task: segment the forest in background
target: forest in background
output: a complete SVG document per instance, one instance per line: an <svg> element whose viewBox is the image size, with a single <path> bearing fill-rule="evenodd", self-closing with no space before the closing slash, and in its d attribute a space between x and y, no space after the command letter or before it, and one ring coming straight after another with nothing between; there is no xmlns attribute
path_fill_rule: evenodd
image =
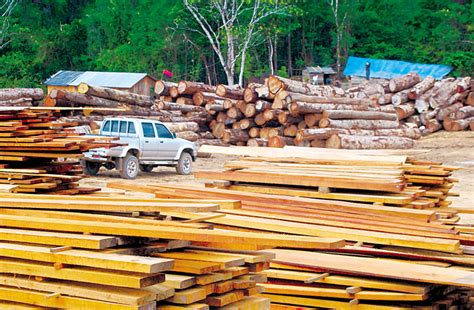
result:
<svg viewBox="0 0 474 310"><path fill-rule="evenodd" d="M86 70L146 72L160 79L164 69L173 71L173 80L198 80L214 84L226 82L226 73L208 38L202 34L201 27L182 1L150 0L21 0L14 8L8 20L8 27L2 34L0 54L0 87L30 87L40 85L45 79L59 70ZM472 75L474 66L474 6L468 0L339 0L339 11L336 19L332 0L283 1L262 1L267 10L275 10L275 14L264 16L255 26L244 63L243 78L248 79L273 72L285 76L300 75L305 65L337 66L338 37L341 67L348 55L450 65L454 67L453 75ZM245 8L231 31L236 38L244 37L250 28L246 21L251 19L253 1L242 1ZM214 1L190 1L210 23L216 20L215 30L218 26L218 16L208 5ZM235 78L237 83L242 57L237 55ZM218 40L225 48L227 37L219 35Z"/></svg>

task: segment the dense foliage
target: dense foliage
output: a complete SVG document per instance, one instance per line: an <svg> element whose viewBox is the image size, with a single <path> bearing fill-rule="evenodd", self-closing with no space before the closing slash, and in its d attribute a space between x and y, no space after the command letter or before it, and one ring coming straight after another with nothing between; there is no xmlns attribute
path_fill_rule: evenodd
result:
<svg viewBox="0 0 474 310"><path fill-rule="evenodd" d="M171 70L174 74L173 80L186 79L202 80L214 83L225 82L225 75L208 41L197 31L199 27L185 8L182 1L166 0L21 0L15 9L10 20L9 43L0 50L0 87L31 86L38 85L57 70L97 70L147 72L160 79L163 69ZM452 65L455 69L453 75L473 74L474 64L474 5L468 0L341 0L340 14L347 14L341 46L342 52L342 61L349 55ZM305 65L335 65L336 32L334 16L327 1L323 0L289 1L296 3L286 8L284 14L269 16L259 27L258 32L247 55L244 75L247 79L269 73L272 67L280 74L297 76Z"/></svg>

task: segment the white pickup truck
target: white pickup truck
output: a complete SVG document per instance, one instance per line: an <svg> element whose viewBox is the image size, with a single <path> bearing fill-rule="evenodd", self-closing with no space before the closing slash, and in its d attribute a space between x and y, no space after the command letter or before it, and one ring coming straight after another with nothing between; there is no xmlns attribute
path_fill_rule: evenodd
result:
<svg viewBox="0 0 474 310"><path fill-rule="evenodd" d="M178 174L186 175L192 173L192 162L197 158L197 149L194 143L177 137L161 122L152 120L131 118L107 118L102 122L100 130L100 135L109 136L115 136L120 138L117 142L126 145L110 148L111 149L101 148L93 149L84 153L84 157L81 162L85 173L91 175L96 175L102 165L108 169L118 169L123 178L132 179L138 175L139 170L146 172L150 172L154 168L158 166L175 166Z"/></svg>

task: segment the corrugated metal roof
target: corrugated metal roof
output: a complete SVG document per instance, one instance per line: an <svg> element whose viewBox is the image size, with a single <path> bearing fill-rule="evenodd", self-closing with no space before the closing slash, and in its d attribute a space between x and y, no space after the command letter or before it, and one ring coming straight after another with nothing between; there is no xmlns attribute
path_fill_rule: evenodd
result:
<svg viewBox="0 0 474 310"><path fill-rule="evenodd" d="M322 74L320 73L327 74L336 74L336 72L330 67L323 67L317 66L315 67L306 67L306 69L308 72L309 73L313 73Z"/></svg>
<svg viewBox="0 0 474 310"><path fill-rule="evenodd" d="M63 86L77 86L81 83L85 83L92 86L96 86L116 88L128 88L132 87L146 76L146 73L137 73L115 72L102 72L88 71L84 72L78 71L60 71L44 82L46 85Z"/></svg>
<svg viewBox="0 0 474 310"><path fill-rule="evenodd" d="M370 78L382 78L389 79L404 75L410 72L416 72L423 78L430 75L436 79L441 79L448 74L452 70L452 66L432 64L423 64L392 60L376 59L356 57L350 56L347 62L343 73L347 76L366 76L366 63L370 62Z"/></svg>

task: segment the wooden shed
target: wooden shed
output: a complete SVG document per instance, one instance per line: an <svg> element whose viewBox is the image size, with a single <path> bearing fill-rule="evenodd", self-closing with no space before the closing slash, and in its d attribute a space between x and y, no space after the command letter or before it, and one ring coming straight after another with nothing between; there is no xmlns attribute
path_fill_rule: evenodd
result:
<svg viewBox="0 0 474 310"><path fill-rule="evenodd" d="M309 82L315 84L320 84L327 85L332 83L336 78L337 72L335 71L330 67L323 67L318 66L314 67L307 67L302 71L303 81Z"/></svg>
<svg viewBox="0 0 474 310"><path fill-rule="evenodd" d="M58 71L58 72L45 81L48 91L48 95L53 89L68 91L77 91L77 88L82 82L92 86L106 87L124 91L128 91L134 93L144 95L153 95L153 92L156 79L145 73L108 72L82 71Z"/></svg>

